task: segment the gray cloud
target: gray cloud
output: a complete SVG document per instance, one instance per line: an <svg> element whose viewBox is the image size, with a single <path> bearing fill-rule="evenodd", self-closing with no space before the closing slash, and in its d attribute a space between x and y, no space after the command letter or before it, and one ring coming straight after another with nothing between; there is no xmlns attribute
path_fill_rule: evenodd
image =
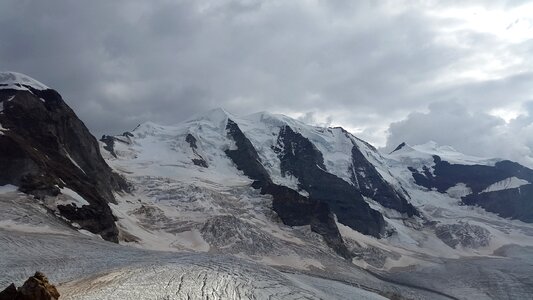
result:
<svg viewBox="0 0 533 300"><path fill-rule="evenodd" d="M439 145L453 145L459 151L467 154L485 157L495 157L514 160L533 168L533 102L526 103L523 108L527 114L514 119L507 123L502 119L482 112L470 111L463 105L453 101L434 103L429 106L429 111L425 113L412 113L404 120L390 124L389 135L385 149L389 152L402 142L414 145L426 143L429 137Z"/></svg>
<svg viewBox="0 0 533 300"><path fill-rule="evenodd" d="M484 122L471 134L483 132L485 126L492 128L486 139L496 139L502 120L488 114L496 109L520 109L531 98L533 87L530 83L533 76L533 40L516 36L533 24L527 16L515 15L524 1L469 1L467 5L462 1L346 1L170 0L142 1L138 0L96 1L85 2L62 0L52 1L10 0L0 2L0 68L25 73L58 90L95 134L123 132L146 120L168 124L180 122L192 114L220 106L238 115L264 110L296 116L313 123L339 125L380 146L411 138L421 142L435 138L436 133L426 130L410 133L405 129L424 118L418 112L429 112L430 116L454 117L448 110L461 105L468 113L452 119L457 122ZM500 22L502 31L487 31L475 21L487 11L503 16L500 20L490 14L489 25ZM457 148L469 149L456 132L438 132L443 139ZM461 16L455 9L469 13ZM528 144L516 137L518 144ZM447 105L430 103L456 103ZM501 153L495 150L490 155Z"/></svg>

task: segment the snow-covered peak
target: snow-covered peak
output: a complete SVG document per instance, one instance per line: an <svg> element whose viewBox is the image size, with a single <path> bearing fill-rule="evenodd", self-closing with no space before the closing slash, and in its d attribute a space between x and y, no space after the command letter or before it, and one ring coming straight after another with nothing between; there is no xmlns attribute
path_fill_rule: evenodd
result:
<svg viewBox="0 0 533 300"><path fill-rule="evenodd" d="M227 138L226 126L229 118L236 123L257 150L259 157L275 183L296 188L298 182L293 178L286 178L280 171L280 162L277 154L274 149L278 146L278 139L281 127L287 126L309 140L323 155L325 167L327 171L351 183L352 148L356 146L370 162L377 167L383 177L390 178L384 170L384 159L373 147L362 141L341 128L325 128L306 124L300 121L281 114L276 114L263 111L244 116L236 116L221 108L217 108L194 116L188 120L172 126L164 126L149 122L142 123L132 132L138 144L143 144L147 142L139 140L149 138L151 147L162 143L161 148L172 148L172 151L183 152L183 159L171 158L174 162L180 160L184 162L199 155L209 164L211 170L215 169L221 157L225 157L225 149L234 147L232 141ZM187 143L179 146L175 143L183 143L189 134L193 136L198 147L197 153L190 153ZM223 170L227 167L224 162Z"/></svg>
<svg viewBox="0 0 533 300"><path fill-rule="evenodd" d="M222 125L226 126L224 125L226 124L228 119L233 117L234 116L225 110L226 109L220 108L216 108L206 112L200 113L193 116L187 121L184 123L190 123L207 122L213 124Z"/></svg>
<svg viewBox="0 0 533 300"><path fill-rule="evenodd" d="M43 90L50 89L46 85L26 75L20 73L14 72L0 72L0 89L28 90L28 87L38 90Z"/></svg>
<svg viewBox="0 0 533 300"><path fill-rule="evenodd" d="M450 146L446 145L442 146L433 141L426 142L428 143L411 146L405 142L401 144L392 152L387 156L391 159L404 161L406 160L413 161L433 161L433 156L438 156L443 160L453 164L457 164L472 165L476 164L483 165L492 165L499 159L489 159L489 158L473 156L462 153Z"/></svg>
<svg viewBox="0 0 533 300"><path fill-rule="evenodd" d="M391 153L391 154L395 153L398 154L411 152L415 151L435 155L463 155L453 148L453 147L445 145L446 146L440 146L437 142L433 141L429 141L429 142L412 146L405 142L403 142L396 147Z"/></svg>
<svg viewBox="0 0 533 300"><path fill-rule="evenodd" d="M412 148L421 152L423 152L438 155L463 155L460 153L452 147L447 145L442 146L437 143L433 141L426 142L428 143L413 146Z"/></svg>
<svg viewBox="0 0 533 300"><path fill-rule="evenodd" d="M300 121L294 119L282 114L276 114L264 111L255 113L242 117L242 119L258 123L262 123L268 125L278 127L285 126L289 126L298 132L300 128L305 127L313 127L310 125L308 125Z"/></svg>
<svg viewBox="0 0 533 300"><path fill-rule="evenodd" d="M157 124L153 122L148 121L138 125L132 132L136 137L138 137L143 138L147 136L170 135L174 134L176 132L176 128L173 126L168 126Z"/></svg>
<svg viewBox="0 0 533 300"><path fill-rule="evenodd" d="M221 108L216 108L200 114L196 114L188 120L174 125L162 125L149 121L144 122L138 125L132 132L136 137L143 138L147 136L159 136L168 137L182 135L189 133L193 134L198 131L200 132L208 128L212 131L222 134L225 130L228 119L236 118L232 114Z"/></svg>

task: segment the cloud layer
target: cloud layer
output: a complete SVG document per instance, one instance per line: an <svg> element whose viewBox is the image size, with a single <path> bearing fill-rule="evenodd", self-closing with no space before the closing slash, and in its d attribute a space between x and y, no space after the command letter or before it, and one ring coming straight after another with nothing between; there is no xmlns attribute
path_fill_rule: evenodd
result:
<svg viewBox="0 0 533 300"><path fill-rule="evenodd" d="M390 145L403 140L424 142L432 138L472 153L474 146L464 139L466 133L481 136L487 140L486 155L504 155L496 146L507 130L524 130L529 127L526 104L533 96L533 20L527 13L533 6L525 1L423 1L330 1L182 0L52 1L8 0L0 2L0 59L3 69L25 73L59 90L95 134L123 132L146 120L168 124L180 122L192 114L220 106L236 114L246 114L263 110L282 113L318 124L341 125L378 146ZM515 136L510 157L521 157L530 149L525 137ZM462 124L461 130L440 130L438 124ZM501 120L517 116L521 118L507 124ZM436 124L418 127L422 122Z"/></svg>
<svg viewBox="0 0 533 300"><path fill-rule="evenodd" d="M390 124L390 134L387 144L386 150L392 149L404 141L413 145L427 143L429 138L441 145L453 145L460 152L485 157L496 157L514 160L529 166L533 166L533 111L533 102L527 103L523 109L528 113L506 122L500 118L481 112L471 112L463 105L456 102L431 103L428 113L411 113L407 119Z"/></svg>

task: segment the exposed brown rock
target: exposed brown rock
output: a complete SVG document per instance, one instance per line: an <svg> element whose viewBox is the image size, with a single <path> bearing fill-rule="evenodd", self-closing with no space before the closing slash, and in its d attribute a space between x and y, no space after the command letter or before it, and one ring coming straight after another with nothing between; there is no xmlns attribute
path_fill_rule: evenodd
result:
<svg viewBox="0 0 533 300"><path fill-rule="evenodd" d="M22 286L17 289L13 283L4 290L5 291L0 292L0 300L55 300L59 299L60 295L55 286L49 283L48 279L42 272L37 272L27 280Z"/></svg>

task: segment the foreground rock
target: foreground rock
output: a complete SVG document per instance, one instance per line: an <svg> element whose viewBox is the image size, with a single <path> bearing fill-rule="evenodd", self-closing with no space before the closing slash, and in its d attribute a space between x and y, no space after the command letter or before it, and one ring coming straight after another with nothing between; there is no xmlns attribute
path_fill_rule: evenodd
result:
<svg viewBox="0 0 533 300"><path fill-rule="evenodd" d="M48 278L44 274L40 272L36 272L32 277L28 278L24 284L17 289L14 283L7 287L4 291L0 292L0 300L54 300L59 299L60 295L57 290L55 286L49 283Z"/></svg>

